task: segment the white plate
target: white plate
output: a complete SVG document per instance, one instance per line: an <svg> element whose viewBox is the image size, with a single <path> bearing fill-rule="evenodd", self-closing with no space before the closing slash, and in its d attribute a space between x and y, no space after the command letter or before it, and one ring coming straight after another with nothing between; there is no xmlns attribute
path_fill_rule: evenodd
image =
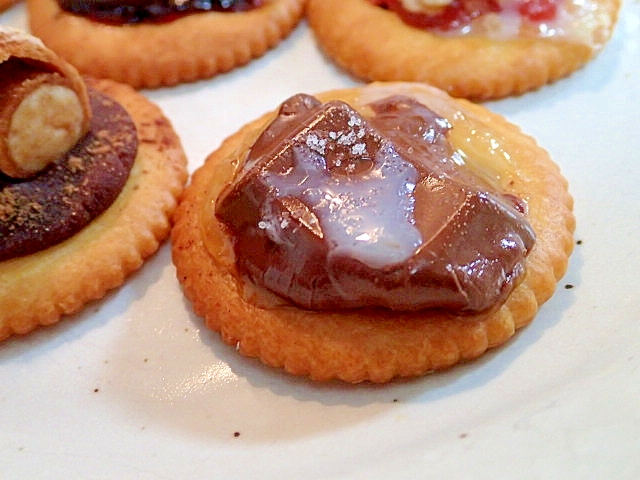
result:
<svg viewBox="0 0 640 480"><path fill-rule="evenodd" d="M639 0L626 0L614 38L599 57L571 77L521 97L494 102L488 105L522 127L550 151L570 181L578 222L576 238L581 241L553 299L543 307L535 321L507 344L476 361L441 374L384 386L319 385L291 377L239 356L203 326L183 298L166 245L124 286L75 317L0 345L0 478L103 479L240 479L537 478L640 479L640 309L638 273L640 269L640 10ZM285 98L300 91L311 93L356 83L321 56L305 23L275 50L246 67L210 80L146 93L164 109L181 136L193 171L221 141L245 122L278 105ZM1 22L25 28L27 18L22 4L0 15Z"/></svg>

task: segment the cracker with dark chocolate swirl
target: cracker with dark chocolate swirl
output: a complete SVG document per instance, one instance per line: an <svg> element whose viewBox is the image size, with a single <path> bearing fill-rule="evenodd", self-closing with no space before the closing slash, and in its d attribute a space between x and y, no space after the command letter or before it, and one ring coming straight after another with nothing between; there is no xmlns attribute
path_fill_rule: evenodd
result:
<svg viewBox="0 0 640 480"><path fill-rule="evenodd" d="M64 316L78 311L88 302L102 297L110 290L122 284L128 275L140 268L145 260L159 248L160 243L168 237L170 229L170 218L187 178L186 159L180 141L171 124L158 107L128 86L108 80L88 80L88 85L94 90L120 104L132 119L137 135L138 147L131 170L122 189L113 202L105 211L74 235L59 243L28 255L14 257L0 262L0 341L14 334L24 334L41 325L49 325L57 322Z"/></svg>
<svg viewBox="0 0 640 480"><path fill-rule="evenodd" d="M37 174L26 180L18 180L0 175L0 261L37 252L54 245L77 233L110 206L120 193L127 180L137 152L138 140L135 126L125 109L112 99L91 89L89 93L91 98L92 122L86 135L64 154Z"/></svg>
<svg viewBox="0 0 640 480"><path fill-rule="evenodd" d="M213 213L211 206L242 166L248 152L276 114L270 113L248 124L225 141L194 174L174 217L175 225L172 233L173 257L179 280L196 313L227 343L236 347L240 354L258 358L266 364L319 381L338 379L348 382L387 382L395 378L417 376L473 359L506 342L516 331L532 321L540 305L551 297L558 281L565 272L573 245L574 218L566 181L545 150L502 117L481 106L452 98L438 90L421 84L385 83L325 93L315 96L322 101L341 99L361 113L371 103L397 94L412 97L452 123L449 138L455 148L468 155L470 164L481 157L480 170L493 172L504 192L526 200L528 205L527 218L536 235L536 242L526 259L523 278L504 301L481 313L457 314L441 310L395 311L383 308L361 308L342 310L311 310L297 306L247 281L239 273L229 231Z"/></svg>

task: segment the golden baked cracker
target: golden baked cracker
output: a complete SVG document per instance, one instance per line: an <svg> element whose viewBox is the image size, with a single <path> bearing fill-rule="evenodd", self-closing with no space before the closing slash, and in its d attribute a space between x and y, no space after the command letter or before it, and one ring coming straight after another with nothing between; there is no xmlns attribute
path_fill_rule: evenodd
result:
<svg viewBox="0 0 640 480"><path fill-rule="evenodd" d="M128 86L108 80L87 80L92 87L117 100L128 111L137 127L139 139L139 149L127 183L115 202L102 214L76 235L52 247L34 254L0 262L0 341L14 334L25 334L40 325L48 325L58 322L62 316L79 311L87 302L103 297L108 291L122 284L127 276L139 268L147 257L154 253L170 232L170 218L187 178L186 159L180 142L170 123L158 107Z"/></svg>
<svg viewBox="0 0 640 480"><path fill-rule="evenodd" d="M469 154L469 164L473 163L473 156L484 156L481 167L500 172L501 187L527 201L529 206L528 218L537 235L537 243L527 258L525 278L502 306L492 313L460 317L433 311L401 313L378 309L333 312L304 310L270 298L268 293L240 281L235 269L233 251L221 225L213 215L211 204L240 166L248 149L275 115L270 113L250 123L226 140L194 174L175 213L172 234L172 250L179 280L196 313L229 344L236 345L241 354L258 358L266 364L317 380L338 379L349 382L385 382L397 377L410 377L445 368L477 357L489 349L504 343L520 328L532 321L540 305L552 296L560 276L564 274L573 245L574 218L566 181L547 153L535 141L499 115L464 100L454 100L442 91L417 83L376 83L364 87L324 93L316 96L321 100L342 99L357 109L370 102L396 93L411 95L453 123L452 139Z"/></svg>
<svg viewBox="0 0 640 480"><path fill-rule="evenodd" d="M266 0L264 6L250 11L233 13L205 12L185 16L169 22L128 25L108 25L95 22L87 18L62 11L56 0L28 0L27 5L31 32L42 39L47 46L59 54L85 74L101 78L108 78L140 88L168 86L210 77L245 64L274 47L294 29L304 12L305 0Z"/></svg>
<svg viewBox="0 0 640 480"><path fill-rule="evenodd" d="M599 9L592 22L584 26L585 42L564 39L558 35L547 38L523 38L499 40L477 36L443 36L407 25L395 13L373 5L367 0L309 0L306 15L320 46L339 66L358 77L368 81L416 81L431 84L444 90L453 96L479 100L494 99L523 93L560 79L580 68L596 54L609 38L616 22L621 0L589 0ZM385 32L378 35L371 32Z"/></svg>

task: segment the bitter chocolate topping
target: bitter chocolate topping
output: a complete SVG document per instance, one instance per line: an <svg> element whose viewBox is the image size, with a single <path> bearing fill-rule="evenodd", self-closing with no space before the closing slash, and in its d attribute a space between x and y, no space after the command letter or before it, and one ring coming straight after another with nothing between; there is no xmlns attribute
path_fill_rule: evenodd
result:
<svg viewBox="0 0 640 480"><path fill-rule="evenodd" d="M127 180L136 155L138 143L136 128L125 109L111 99L96 91L89 90L93 115L89 133L70 151L37 175L27 180L19 181L0 174L0 261L33 253L54 245L70 237L81 230L111 205L120 193Z"/></svg>
<svg viewBox="0 0 640 480"><path fill-rule="evenodd" d="M323 104L308 95L296 95L283 104L276 120L268 127L249 152L242 172L217 200L216 215L226 225L233 242L238 270L255 282L303 308L328 309L383 307L399 311L439 308L461 313L485 311L503 302L523 275L525 258L534 243L534 234L523 213L522 201L495 191L452 160L452 151L446 136L450 123L416 101L404 96L389 97L368 106L372 113L365 118L344 102L334 101Z"/></svg>

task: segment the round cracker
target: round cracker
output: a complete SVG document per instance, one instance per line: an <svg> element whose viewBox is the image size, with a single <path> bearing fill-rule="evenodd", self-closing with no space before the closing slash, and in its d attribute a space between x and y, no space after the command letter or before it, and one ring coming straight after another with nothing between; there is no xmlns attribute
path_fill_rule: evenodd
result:
<svg viewBox="0 0 640 480"><path fill-rule="evenodd" d="M27 0L30 31L42 39L45 44L85 74L101 78L108 78L140 88L155 88L212 77L247 63L276 45L292 31L304 13L305 0L266 0L264 6L250 11L229 13L207 12L188 15L166 23L144 23L129 25L109 25L96 22L82 16L71 14L61 10L56 0Z"/></svg>
<svg viewBox="0 0 640 480"><path fill-rule="evenodd" d="M617 19L620 0L590 0L598 9L593 21L584 26L589 42L582 43L557 36L548 38L499 40L476 36L443 36L407 25L394 12L375 6L366 0L310 0L307 9L308 20L320 46L340 67L358 77L368 81L407 81L424 82L445 90L452 96L480 100L495 99L536 89L566 76L580 68L596 54L610 37ZM379 36L372 36L369 32L385 32Z"/></svg>
<svg viewBox="0 0 640 480"><path fill-rule="evenodd" d="M458 317L441 312L429 311L401 313L379 309L325 312L307 311L285 303L256 301L262 296L241 281L235 270L232 250L224 229L211 212L212 202L242 163L248 149L275 115L270 113L248 124L225 141L194 174L175 213L172 234L172 250L179 280L196 313L204 318L207 326L220 334L225 343L236 346L240 354L258 358L266 364L320 381L338 379L348 382L386 382L396 377L417 376L475 358L508 340L516 330L531 322L541 304L552 296L559 278L565 273L573 243L574 218L566 181L547 153L532 139L502 117L468 101L453 99L443 92L423 84L403 83L378 83L359 88L328 92L317 95L321 100L342 99L357 109L369 102L395 93L411 95L456 125L455 118L464 118L470 127L487 130L510 154L514 175L504 175L504 189L526 200L529 206L528 218L537 235L537 243L527 258L525 276L504 304L492 312L481 315Z"/></svg>
<svg viewBox="0 0 640 480"><path fill-rule="evenodd" d="M145 259L154 253L168 236L170 229L170 217L187 180L186 159L179 139L168 120L157 106L128 86L107 80L87 80L92 87L117 101L128 111L137 127L139 142L138 152L128 180L115 202L102 214L76 235L61 243L37 253L0 262L0 341L14 334L24 334L41 325L48 325L58 322L62 316L77 312L88 302L102 297L110 290L122 284L127 276L141 267Z"/></svg>

